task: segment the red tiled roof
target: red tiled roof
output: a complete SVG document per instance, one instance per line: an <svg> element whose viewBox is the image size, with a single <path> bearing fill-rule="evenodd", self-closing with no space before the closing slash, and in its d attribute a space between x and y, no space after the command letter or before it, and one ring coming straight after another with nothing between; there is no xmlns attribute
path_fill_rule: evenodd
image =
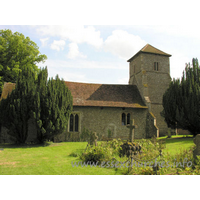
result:
<svg viewBox="0 0 200 200"><path fill-rule="evenodd" d="M110 107L120 107L139 108L147 108L142 99L136 86L130 85L119 85L97 84L83 83L71 82L65 82L66 86L68 87L72 94L73 98L73 105L76 106L89 106Z"/></svg>
<svg viewBox="0 0 200 200"><path fill-rule="evenodd" d="M7 98L8 94L10 94L15 87L15 83L11 83L5 82L3 88L0 100L3 99Z"/></svg>
<svg viewBox="0 0 200 200"><path fill-rule="evenodd" d="M144 53L148 53L152 54L161 55L165 56L170 57L171 55L164 52L156 48L151 45L148 44L146 45L138 52L126 62L129 62L137 55L142 52Z"/></svg>
<svg viewBox="0 0 200 200"><path fill-rule="evenodd" d="M120 85L98 84L83 83L73 82L66 82L68 81L64 82L71 92L73 97L73 106L86 106L107 107L114 107L141 108L147 108L142 99L136 86L132 85ZM15 87L15 83L4 83L4 85L1 98L6 98L12 91Z"/></svg>

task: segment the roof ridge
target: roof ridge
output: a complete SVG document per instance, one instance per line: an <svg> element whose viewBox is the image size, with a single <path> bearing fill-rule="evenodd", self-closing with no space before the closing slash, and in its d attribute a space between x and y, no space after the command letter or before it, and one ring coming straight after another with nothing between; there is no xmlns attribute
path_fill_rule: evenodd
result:
<svg viewBox="0 0 200 200"><path fill-rule="evenodd" d="M164 53L166 52L159 50L161 49L156 48L153 46L149 44L146 44L143 48L134 55L128 60L126 61L129 62L137 55L142 52L144 53L157 54L169 57L171 57L171 55L167 53Z"/></svg>
<svg viewBox="0 0 200 200"><path fill-rule="evenodd" d="M91 85L104 85L117 86L131 86L128 84L109 84L105 83L107 84L101 83L87 83L81 82L67 81L63 81L66 83L80 84Z"/></svg>
<svg viewBox="0 0 200 200"><path fill-rule="evenodd" d="M169 55L171 55L167 53L163 51L162 51L159 49L149 44L145 45L140 51L144 51L145 53L145 50L149 47L153 48L161 52L162 53Z"/></svg>

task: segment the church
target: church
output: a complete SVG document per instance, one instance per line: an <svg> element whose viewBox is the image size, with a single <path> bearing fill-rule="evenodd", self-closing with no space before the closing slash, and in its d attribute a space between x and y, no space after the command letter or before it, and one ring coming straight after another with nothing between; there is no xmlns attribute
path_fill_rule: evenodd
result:
<svg viewBox="0 0 200 200"><path fill-rule="evenodd" d="M73 97L73 111L69 118L68 128L65 133L55 137L55 141L78 141L83 130L87 129L91 132L96 132L100 140L111 138L129 139L130 130L129 126L134 122L135 127L133 131L134 139L157 137L162 136L167 134L167 125L160 113L163 111L162 98L164 93L169 86L171 80L170 73L170 64L169 59L171 55L164 52L148 44L127 61L129 64L129 83L126 85L98 84L71 82L65 81L65 83L71 92ZM12 91L14 87L12 83L5 83L4 86L1 98L7 98L8 93ZM28 141L33 141L36 136L36 131L33 126L29 130L31 133L27 140ZM0 141L9 142L9 137L5 133L1 135Z"/></svg>

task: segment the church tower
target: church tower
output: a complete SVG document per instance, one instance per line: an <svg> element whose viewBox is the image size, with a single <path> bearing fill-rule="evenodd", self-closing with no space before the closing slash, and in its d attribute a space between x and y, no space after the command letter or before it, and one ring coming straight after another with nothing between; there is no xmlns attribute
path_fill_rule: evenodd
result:
<svg viewBox="0 0 200 200"><path fill-rule="evenodd" d="M129 62L129 85L136 85L140 92L143 99L148 107L150 112L156 117L156 123L159 129L159 136L166 135L167 131L167 125L164 120L164 119L160 114L161 111L163 111L162 100L163 95L169 86L171 80L170 73L170 63L169 58L171 55L164 52L148 44L137 53L131 58L126 62Z"/></svg>

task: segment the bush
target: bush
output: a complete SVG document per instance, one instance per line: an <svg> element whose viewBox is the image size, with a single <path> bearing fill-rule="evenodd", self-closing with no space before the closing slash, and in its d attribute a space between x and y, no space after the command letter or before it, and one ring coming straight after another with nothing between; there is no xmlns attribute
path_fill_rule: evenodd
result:
<svg viewBox="0 0 200 200"><path fill-rule="evenodd" d="M69 156L76 157L80 156L79 155L77 152L73 152L69 154Z"/></svg>
<svg viewBox="0 0 200 200"><path fill-rule="evenodd" d="M112 153L113 153L111 148L107 147L104 147L99 145L99 146L94 147L90 146L88 148L80 157L84 162L92 162L96 163L101 164L102 161L108 161L112 159Z"/></svg>
<svg viewBox="0 0 200 200"><path fill-rule="evenodd" d="M91 135L92 131L91 133L88 129L87 130L84 126L83 130L80 135L80 139L81 141L85 141L89 142L90 140Z"/></svg>
<svg viewBox="0 0 200 200"><path fill-rule="evenodd" d="M45 146L49 146L54 143L51 141L44 141L43 144Z"/></svg>
<svg viewBox="0 0 200 200"><path fill-rule="evenodd" d="M130 151L139 151L141 150L141 146L136 144L137 143L126 142L122 144L120 149L119 150L119 155L120 157L124 157L125 156L130 157L131 153Z"/></svg>

